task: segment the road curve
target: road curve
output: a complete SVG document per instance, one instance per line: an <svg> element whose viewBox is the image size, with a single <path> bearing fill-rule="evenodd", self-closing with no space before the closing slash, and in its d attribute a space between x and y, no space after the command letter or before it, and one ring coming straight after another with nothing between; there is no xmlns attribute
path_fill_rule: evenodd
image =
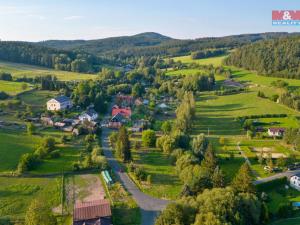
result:
<svg viewBox="0 0 300 225"><path fill-rule="evenodd" d="M102 142L102 147L104 154L107 159L110 166L114 171L119 178L124 187L130 192L137 203L141 210L142 220L141 225L153 225L156 217L159 212L164 209L169 202L168 200L157 199L147 195L140 191L139 189L126 173L119 172L120 168L121 168L119 163L114 157L112 153L108 138L111 132L111 130L107 128L103 127L101 136Z"/></svg>

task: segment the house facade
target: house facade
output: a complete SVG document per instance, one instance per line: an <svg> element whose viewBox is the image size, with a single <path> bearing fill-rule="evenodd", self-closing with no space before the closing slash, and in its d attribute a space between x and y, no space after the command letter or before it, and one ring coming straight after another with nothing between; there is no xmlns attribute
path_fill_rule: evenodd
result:
<svg viewBox="0 0 300 225"><path fill-rule="evenodd" d="M97 112L93 109L89 109L83 113L79 116L79 119L82 121L86 120L91 121L95 121L98 117L99 116Z"/></svg>
<svg viewBox="0 0 300 225"><path fill-rule="evenodd" d="M298 190L299 192L300 190L300 174L297 174L293 176L290 178L290 186Z"/></svg>
<svg viewBox="0 0 300 225"><path fill-rule="evenodd" d="M71 99L65 96L60 96L49 100L47 103L47 110L52 111L58 111L72 108L73 105Z"/></svg>
<svg viewBox="0 0 300 225"><path fill-rule="evenodd" d="M285 129L283 128L269 128L268 131L268 135L271 137L282 137L284 135Z"/></svg>

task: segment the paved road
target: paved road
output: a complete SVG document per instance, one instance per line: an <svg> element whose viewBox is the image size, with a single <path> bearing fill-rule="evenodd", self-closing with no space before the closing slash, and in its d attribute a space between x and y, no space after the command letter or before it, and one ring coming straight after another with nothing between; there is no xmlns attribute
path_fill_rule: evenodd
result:
<svg viewBox="0 0 300 225"><path fill-rule="evenodd" d="M109 164L119 178L121 182L124 186L132 195L135 200L141 209L142 219L142 225L153 225L158 212L165 208L169 201L165 200L158 199L147 195L140 191L133 181L129 178L127 174L119 172L120 166L118 162L114 157L110 148L108 138L111 130L107 128L102 128L102 146L104 154L107 159Z"/></svg>
<svg viewBox="0 0 300 225"><path fill-rule="evenodd" d="M288 171L276 174L272 176L268 177L258 180L254 181L254 183L255 185L264 183L274 180L281 178L286 177L290 178L292 176L300 173L300 169L296 169L298 170Z"/></svg>

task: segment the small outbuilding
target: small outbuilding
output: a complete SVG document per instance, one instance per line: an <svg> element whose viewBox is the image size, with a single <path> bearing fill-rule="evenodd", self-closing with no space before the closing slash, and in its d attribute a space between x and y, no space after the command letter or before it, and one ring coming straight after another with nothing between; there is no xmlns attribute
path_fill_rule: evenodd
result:
<svg viewBox="0 0 300 225"><path fill-rule="evenodd" d="M73 225L112 225L112 221L111 217L112 215L111 210L110 203L107 199L104 199L100 200L85 202L80 202L75 204L73 216Z"/></svg>

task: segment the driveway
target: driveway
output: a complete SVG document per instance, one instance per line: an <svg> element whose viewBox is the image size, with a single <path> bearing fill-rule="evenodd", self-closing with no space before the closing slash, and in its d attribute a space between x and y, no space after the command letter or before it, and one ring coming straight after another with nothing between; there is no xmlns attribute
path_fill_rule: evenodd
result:
<svg viewBox="0 0 300 225"><path fill-rule="evenodd" d="M110 129L103 127L101 136L102 140L102 148L105 155L111 168L113 169L115 173L119 178L124 187L130 192L137 203L141 210L142 218L142 225L153 225L156 217L159 212L164 209L169 202L168 200L163 200L151 197L143 193L139 189L126 173L119 172L120 168L119 162L115 159L113 155L109 144L108 137L112 131Z"/></svg>

